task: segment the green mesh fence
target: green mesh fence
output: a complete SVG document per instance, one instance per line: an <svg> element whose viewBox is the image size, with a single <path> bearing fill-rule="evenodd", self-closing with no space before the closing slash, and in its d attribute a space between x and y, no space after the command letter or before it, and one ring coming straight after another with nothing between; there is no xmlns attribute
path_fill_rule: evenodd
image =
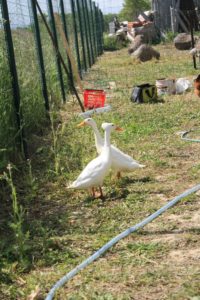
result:
<svg viewBox="0 0 200 300"><path fill-rule="evenodd" d="M6 21L2 17L2 12L0 6L0 168L5 166L7 160L8 152L13 152L14 148L14 138L17 133L17 129L16 125L14 112L13 101L12 86L10 73L9 68L5 38L5 34L2 23Z"/></svg>
<svg viewBox="0 0 200 300"><path fill-rule="evenodd" d="M37 0L41 9L57 43L56 50L49 35L36 5L36 0L0 0L0 102L0 158L6 161L7 153L17 153L15 146L21 143L22 147L29 141L32 134L39 132L46 118L46 112L53 105L59 105L67 100L70 87L72 83L70 77L74 80L69 59L63 46L63 42L56 24L55 19L56 14L60 16L64 32L69 44L81 77L83 77L85 72L95 63L98 55L102 54L102 47L101 43L103 34L100 22L100 11L94 2L87 0ZM70 76L68 76L64 70L56 51L59 50L68 69ZM5 19L5 7L7 7L8 14ZM4 22L8 22L6 28ZM10 29L10 38L8 32Z"/></svg>
<svg viewBox="0 0 200 300"><path fill-rule="evenodd" d="M17 70L19 84L21 104L21 109L23 116L23 120L26 134L29 135L33 131L40 128L41 124L45 116L45 112L44 103L41 90L40 78L38 70L38 66L37 55L35 46L34 33L34 27L31 18L29 10L29 6L28 1L11 1L7 1L10 18L11 22L13 45L14 45L16 66Z"/></svg>

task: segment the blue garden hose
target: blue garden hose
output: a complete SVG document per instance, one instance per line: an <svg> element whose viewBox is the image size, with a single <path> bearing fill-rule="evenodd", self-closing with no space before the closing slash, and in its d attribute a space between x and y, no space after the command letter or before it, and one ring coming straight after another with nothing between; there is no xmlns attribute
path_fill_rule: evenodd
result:
<svg viewBox="0 0 200 300"><path fill-rule="evenodd" d="M190 130L191 131L186 131L181 134L181 139L187 141L191 142L195 142L200 143L200 140L199 139L195 139L187 138L186 135L187 135L192 131Z"/></svg>
<svg viewBox="0 0 200 300"><path fill-rule="evenodd" d="M112 239L92 255L68 273L65 275L58 281L56 283L51 289L48 294L45 300L52 300L57 289L61 287L77 274L79 271L83 269L95 260L97 259L110 248L117 243L117 242L126 237L130 234L134 232L143 227L155 219L167 210L176 204L183 198L184 198L197 191L200 190L200 184L199 184L195 186L194 187L187 190L183 193L177 196L150 216L146 218L141 222L129 228L118 235Z"/></svg>

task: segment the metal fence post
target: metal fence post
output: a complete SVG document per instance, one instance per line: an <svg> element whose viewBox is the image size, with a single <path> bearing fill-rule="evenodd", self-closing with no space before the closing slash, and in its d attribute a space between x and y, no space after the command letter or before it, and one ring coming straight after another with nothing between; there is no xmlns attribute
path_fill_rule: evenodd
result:
<svg viewBox="0 0 200 300"><path fill-rule="evenodd" d="M101 44L100 43L101 47L101 54L103 54L103 37L104 27L104 23L103 14L101 10L99 10L100 20L101 28L101 32L100 36Z"/></svg>
<svg viewBox="0 0 200 300"><path fill-rule="evenodd" d="M82 48L83 58L83 62L85 71L87 71L87 67L86 52L85 47L84 32L83 30L84 22L82 22L82 18L80 5L79 0L76 0L77 9L78 15L79 23L81 38Z"/></svg>
<svg viewBox="0 0 200 300"><path fill-rule="evenodd" d="M98 54L97 39L97 28L96 24L97 26L96 21L96 6L94 1L92 2L93 8L93 14L94 28L95 45L96 58L97 56L98 58Z"/></svg>
<svg viewBox="0 0 200 300"><path fill-rule="evenodd" d="M65 16L65 12L63 0L60 0L60 4L61 16L63 27L63 28L67 42L69 43L69 37L67 27ZM68 54L67 56L69 69L69 73L72 84L73 82L73 75L71 63Z"/></svg>
<svg viewBox="0 0 200 300"><path fill-rule="evenodd" d="M97 56L96 52L95 39L95 25L94 18L93 9L92 0L89 0L90 10L92 25L92 37L93 49L94 57L94 61L96 61L96 56Z"/></svg>
<svg viewBox="0 0 200 300"><path fill-rule="evenodd" d="M90 43L91 59L92 65L94 62L94 55L92 41L91 26L91 20L88 7L88 2L89 1L85 0L86 15L88 22L88 31L89 37L88 35Z"/></svg>
<svg viewBox="0 0 200 300"><path fill-rule="evenodd" d="M71 4L72 14L73 23L74 31L75 44L77 59L78 67L80 76L82 79L82 74L81 65L79 49L78 34L78 30L77 26L76 17L75 7L74 0L70 0Z"/></svg>
<svg viewBox="0 0 200 300"><path fill-rule="evenodd" d="M5 39L7 50L10 73L12 78L12 83L13 97L15 110L17 126L18 128L20 139L20 144L22 148L22 152L23 152L26 159L28 158L28 153L27 144L25 138L24 130L23 125L23 119L20 107L20 93L18 79L17 70L16 66L14 49L11 30L10 25L9 15L8 11L7 0L1 0L2 12L2 17L4 21L3 23L5 35Z"/></svg>
<svg viewBox="0 0 200 300"><path fill-rule="evenodd" d="M58 44L58 42L56 28L55 22L53 9L52 0L48 0L48 6L50 22L51 28L53 35L56 48L57 49L59 49ZM65 97L65 93L63 77L62 72L61 66L60 59L56 51L55 52L56 58L56 62L58 74L58 78L60 83L62 97L64 102L66 101Z"/></svg>
<svg viewBox="0 0 200 300"><path fill-rule="evenodd" d="M96 26L97 42L97 49L98 57L101 53L100 48L100 22L99 17L98 8L99 7L95 6L95 14Z"/></svg>
<svg viewBox="0 0 200 300"><path fill-rule="evenodd" d="M48 112L49 110L49 106L48 93L47 88L45 71L43 55L42 48L40 32L37 14L37 10L35 0L31 0L31 8L33 17L34 25L34 30L36 45L38 60L39 65L40 75L42 86L42 91L45 103L45 107Z"/></svg>
<svg viewBox="0 0 200 300"><path fill-rule="evenodd" d="M81 0L83 15L84 23L85 31L85 35L87 48L87 52L89 67L93 66L92 65L91 58L90 49L89 42L88 33L87 20L86 13L85 9L84 0Z"/></svg>
<svg viewBox="0 0 200 300"><path fill-rule="evenodd" d="M99 21L97 21L99 25L98 26L99 30L98 31L98 42L99 54L100 56L103 52L102 39L102 23L100 10L97 6L97 20Z"/></svg>

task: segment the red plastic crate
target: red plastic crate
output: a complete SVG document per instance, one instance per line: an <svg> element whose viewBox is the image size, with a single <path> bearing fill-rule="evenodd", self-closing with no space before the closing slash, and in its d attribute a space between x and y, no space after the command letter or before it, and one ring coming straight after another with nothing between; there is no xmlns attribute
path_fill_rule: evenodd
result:
<svg viewBox="0 0 200 300"><path fill-rule="evenodd" d="M91 89L88 89L84 90L84 107L87 108L91 109L93 108L104 107L105 100L106 96L104 90L97 90Z"/></svg>

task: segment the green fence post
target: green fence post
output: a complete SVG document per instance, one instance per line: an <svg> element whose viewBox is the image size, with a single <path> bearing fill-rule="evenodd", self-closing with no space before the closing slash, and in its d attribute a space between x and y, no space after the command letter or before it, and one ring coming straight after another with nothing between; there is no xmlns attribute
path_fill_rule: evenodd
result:
<svg viewBox="0 0 200 300"><path fill-rule="evenodd" d="M94 1L92 2L93 8L93 14L94 28L94 33L95 45L95 49L96 57L98 57L98 53L97 40L97 28L96 24L97 26L96 21L96 6Z"/></svg>
<svg viewBox="0 0 200 300"><path fill-rule="evenodd" d="M76 0L77 9L78 15L79 23L81 38L82 48L83 58L83 62L85 71L87 71L87 65L86 52L85 47L84 32L83 30L84 22L82 22L82 18L80 5L79 0Z"/></svg>
<svg viewBox="0 0 200 300"><path fill-rule="evenodd" d="M78 30L77 26L76 17L75 7L74 0L70 0L71 4L72 15L74 31L75 45L76 52L77 58L78 67L80 76L82 79L82 71L80 57L79 49L78 34Z"/></svg>
<svg viewBox="0 0 200 300"><path fill-rule="evenodd" d="M101 54L100 51L101 53L100 48L100 22L99 17L98 8L99 7L95 6L95 12L96 26L97 42L97 50L98 56Z"/></svg>
<svg viewBox="0 0 200 300"><path fill-rule="evenodd" d="M85 0L86 15L88 22L88 27L89 41L90 45L91 57L91 61L93 65L94 62L94 55L92 41L91 26L91 20L89 12L88 3L88 2L89 1Z"/></svg>
<svg viewBox="0 0 200 300"><path fill-rule="evenodd" d="M22 148L22 152L23 152L26 159L28 158L28 153L27 144L25 138L24 130L23 125L23 119L20 107L20 93L18 79L17 70L16 66L14 49L11 30L10 25L9 15L8 11L7 0L1 0L2 13L3 23L5 35L5 39L7 50L10 73L12 78L12 84L13 96L15 111L16 116L16 120L20 138L20 144Z"/></svg>
<svg viewBox="0 0 200 300"><path fill-rule="evenodd" d="M54 17L54 13L53 9L52 0L48 0L48 6L49 14L50 24L52 32L54 39L56 49L59 49L57 35L55 21ZM65 93L63 77L61 66L60 59L56 51L55 52L56 58L56 62L58 74L58 78L60 83L61 91L63 102L67 101L66 100L65 97Z"/></svg>
<svg viewBox="0 0 200 300"><path fill-rule="evenodd" d="M42 91L44 99L45 105L46 110L49 111L49 106L48 93L47 88L45 71L43 55L42 48L40 32L37 14L37 10L35 0L31 0L31 7L34 25L34 30L36 45L38 60L39 65L40 75L42 86Z"/></svg>
<svg viewBox="0 0 200 300"><path fill-rule="evenodd" d="M69 37L67 27L65 16L65 12L63 0L60 0L60 4L61 16L63 27L63 28L65 35L66 39L69 45ZM73 75L71 63L68 54L67 56L69 69L69 72L71 83L69 84L73 83Z"/></svg>
<svg viewBox="0 0 200 300"><path fill-rule="evenodd" d="M102 26L101 19L100 10L98 7L97 9L98 22L99 26L98 36L99 42L99 55L103 54L102 53Z"/></svg>
<svg viewBox="0 0 200 300"><path fill-rule="evenodd" d="M91 17L92 31L91 30L92 34L92 39L93 47L94 61L96 61L96 55L97 57L96 53L95 38L95 25L94 18L93 9L92 0L89 0L90 11Z"/></svg>
<svg viewBox="0 0 200 300"><path fill-rule="evenodd" d="M101 54L103 54L103 39L104 25L104 21L103 14L101 10L99 10L100 17L101 31L100 38L101 36Z"/></svg>
<svg viewBox="0 0 200 300"><path fill-rule="evenodd" d="M84 0L81 0L82 8L84 22L85 32L86 44L87 48L87 52L89 67L93 66L92 65L91 58L90 49L89 42L88 33L87 20L86 13L85 9Z"/></svg>

